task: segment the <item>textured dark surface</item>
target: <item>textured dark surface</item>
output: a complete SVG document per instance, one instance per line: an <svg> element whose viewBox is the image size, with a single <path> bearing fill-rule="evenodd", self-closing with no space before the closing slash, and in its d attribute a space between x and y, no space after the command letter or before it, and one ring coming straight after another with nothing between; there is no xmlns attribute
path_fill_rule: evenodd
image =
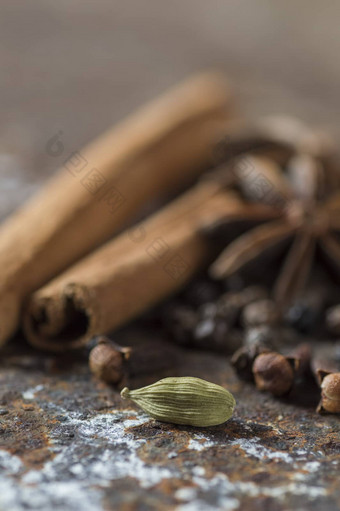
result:
<svg viewBox="0 0 340 511"><path fill-rule="evenodd" d="M0 466L0 503L3 510L39 509L97 510L106 509L176 509L180 510L241 509L278 510L289 509L338 510L340 503L339 477L340 461L340 420L334 416L318 416L315 411L314 389L298 389L289 400L275 400L238 381L224 357L203 353L178 351L176 367L170 368L166 374L198 376L226 386L236 397L237 407L233 418L223 425L204 429L162 424L150 419L131 404L121 400L117 392L92 378L85 363L53 358L13 347L4 358L1 367L0 427L1 435ZM162 375L150 372L149 376L131 381L131 386L145 385ZM130 330L126 335L138 339L139 333ZM162 341L158 347L162 354Z"/></svg>
<svg viewBox="0 0 340 511"><path fill-rule="evenodd" d="M337 106L340 82L338 20L339 9L335 3L304 0L298 3L236 0L229 1L177 0L168 3L152 0L147 2L102 0L96 1L2 0L0 7L0 111L1 117L0 150L0 218L12 210L67 158L71 152L145 101L193 71L216 66L225 70L233 80L241 108L249 115L284 112L298 115L309 121L328 125L339 135ZM151 420L128 403L121 401L117 392L90 378L85 360L77 362L45 356L14 344L1 356L0 377L0 509L13 511L61 509L79 511L176 509L180 511L211 511L216 509L274 511L294 509L332 511L340 508L340 420L334 416L318 416L315 412L315 388L297 389L290 400L275 400L238 381L224 358L218 355L177 351L175 366L165 373L197 376L225 385L234 393L238 404L233 418L224 425L204 430L161 424ZM64 153L58 157L50 156L47 142L60 131ZM130 383L137 386L152 382L162 374L150 373L147 377L136 379ZM134 331L126 334L138 340L142 333Z"/></svg>

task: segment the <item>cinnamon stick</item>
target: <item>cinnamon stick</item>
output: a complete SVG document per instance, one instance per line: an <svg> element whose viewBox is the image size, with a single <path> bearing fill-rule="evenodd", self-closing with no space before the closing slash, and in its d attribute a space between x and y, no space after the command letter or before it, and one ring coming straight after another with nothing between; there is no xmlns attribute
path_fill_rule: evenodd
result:
<svg viewBox="0 0 340 511"><path fill-rule="evenodd" d="M140 207L154 197L179 189L200 173L210 160L217 124L226 119L230 105L230 95L223 79L214 73L194 78L141 110L70 157L54 178L18 212L6 221L0 229L0 344L4 343L16 330L23 300L29 294L105 241L133 219Z"/></svg>
<svg viewBox="0 0 340 511"><path fill-rule="evenodd" d="M71 268L38 291L32 296L25 310L23 323L26 336L33 345L46 349L61 350L79 347L95 335L107 333L120 326L179 288L214 255L214 246L204 235L202 226L228 216L236 219L244 213L245 203L230 191L226 191L216 181L204 180L166 207L135 227L127 231ZM254 204L253 215L265 215L266 206Z"/></svg>

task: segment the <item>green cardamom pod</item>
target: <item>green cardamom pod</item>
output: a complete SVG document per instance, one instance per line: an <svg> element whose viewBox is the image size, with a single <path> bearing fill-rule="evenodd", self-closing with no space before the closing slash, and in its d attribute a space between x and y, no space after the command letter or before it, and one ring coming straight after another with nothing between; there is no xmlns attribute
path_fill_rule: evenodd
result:
<svg viewBox="0 0 340 511"><path fill-rule="evenodd" d="M138 389L130 391L128 388L124 388L121 393L121 397L130 399L137 404L152 417L160 421L178 424L202 427L221 424L229 419L232 415L236 403L234 398L230 392L220 386L195 377L169 377L160 380L151 385Z"/></svg>

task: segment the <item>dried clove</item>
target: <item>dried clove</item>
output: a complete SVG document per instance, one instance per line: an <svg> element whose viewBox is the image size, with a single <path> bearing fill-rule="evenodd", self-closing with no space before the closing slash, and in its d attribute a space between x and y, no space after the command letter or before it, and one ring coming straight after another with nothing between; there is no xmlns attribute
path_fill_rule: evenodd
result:
<svg viewBox="0 0 340 511"><path fill-rule="evenodd" d="M318 383L320 386L325 376L329 374L338 372L337 363L331 359L323 356L314 355L311 361L311 368L317 383Z"/></svg>
<svg viewBox="0 0 340 511"><path fill-rule="evenodd" d="M96 341L96 344L89 353L89 366L92 373L98 378L110 384L118 384L123 380L126 373L126 362L130 356L131 352L131 348L126 347L122 347L115 343L111 340L101 335Z"/></svg>
<svg viewBox="0 0 340 511"><path fill-rule="evenodd" d="M294 375L296 368L296 361L277 352L266 352L257 356L254 362L252 369L256 386L260 390L268 391L276 396L282 396L288 393L292 388L294 380Z"/></svg>
<svg viewBox="0 0 340 511"><path fill-rule="evenodd" d="M331 413L340 413L340 372L337 373L331 373L325 376L322 381L321 386L322 391L321 394L321 401L316 411L320 412L325 411Z"/></svg>
<svg viewBox="0 0 340 511"><path fill-rule="evenodd" d="M340 413L340 374L339 369L336 363L328 359L324 359L314 358L312 361L312 369L316 379L321 389L321 398L317 408L317 412L321 413L325 412L330 413Z"/></svg>
<svg viewBox="0 0 340 511"><path fill-rule="evenodd" d="M243 346L236 351L233 355L231 359L231 363L239 377L244 380L249 381L254 381L254 377L252 369L255 359L262 353L270 351L271 350L260 343L255 343L251 346Z"/></svg>
<svg viewBox="0 0 340 511"><path fill-rule="evenodd" d="M280 351L283 347L292 345L297 339L292 330L288 328L280 326L272 326L264 324L259 326L249 328L244 331L244 345L234 353L231 362L239 377L247 381L254 381L254 375L252 370L254 361L260 354L268 352Z"/></svg>

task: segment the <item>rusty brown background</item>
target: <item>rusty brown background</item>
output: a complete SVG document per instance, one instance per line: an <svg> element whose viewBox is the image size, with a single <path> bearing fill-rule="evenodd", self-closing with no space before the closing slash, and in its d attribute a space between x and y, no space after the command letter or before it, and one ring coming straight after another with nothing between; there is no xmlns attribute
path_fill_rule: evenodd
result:
<svg viewBox="0 0 340 511"><path fill-rule="evenodd" d="M58 0L0 0L0 7L0 173L0 217L4 217L38 187L61 163L62 158L51 156L47 149L50 138L60 132L67 155L144 102L192 72L214 67L225 70L234 84L240 108L250 116L272 113L292 113L308 121L330 127L339 140L338 103L340 84L340 66L339 3L330 1L209 0L173 0L167 3L156 0ZM240 510L281 511L289 509L331 511L339 509L340 423L337 417L315 415L313 402L307 402L300 393L288 402L275 400L238 381L223 357L202 353L176 353L176 373L197 375L226 385L235 393L238 404L234 418L225 425L203 430L158 424L120 400L116 392L91 379L84 360L73 363L32 352L24 346L12 345L2 357L0 376L0 511L45 510L168 510L187 511ZM135 329L124 334L138 339L141 333ZM151 374L135 384L153 380L157 375Z"/></svg>

